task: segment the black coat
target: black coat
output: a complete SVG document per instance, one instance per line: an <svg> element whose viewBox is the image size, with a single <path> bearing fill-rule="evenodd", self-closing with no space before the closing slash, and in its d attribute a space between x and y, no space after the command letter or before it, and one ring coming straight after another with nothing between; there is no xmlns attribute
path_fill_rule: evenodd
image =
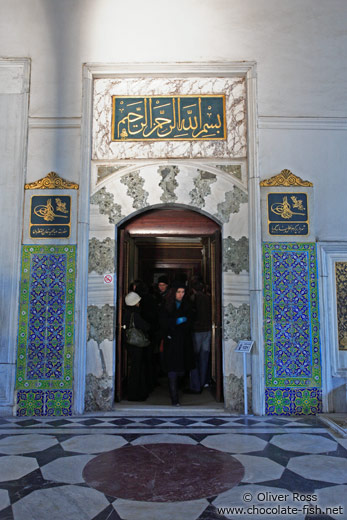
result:
<svg viewBox="0 0 347 520"><path fill-rule="evenodd" d="M161 333L164 340L164 360L167 371L174 371L179 372L189 370L194 367L194 360L191 325L191 307L188 300L185 296L179 308L176 308L175 302L171 309L163 308L160 316ZM186 317L187 321L177 325L176 320L181 317Z"/></svg>
<svg viewBox="0 0 347 520"><path fill-rule="evenodd" d="M131 316L131 314L134 314L134 326L139 329L147 333L150 329L150 325L141 315L139 307L134 306L128 307L130 306L126 306L123 316L123 322L126 326L128 329L129 327Z"/></svg>

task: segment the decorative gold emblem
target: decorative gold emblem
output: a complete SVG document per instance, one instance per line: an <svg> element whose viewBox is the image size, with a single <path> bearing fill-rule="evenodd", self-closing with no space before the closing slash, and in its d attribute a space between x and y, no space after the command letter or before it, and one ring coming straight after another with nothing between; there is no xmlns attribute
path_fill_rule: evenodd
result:
<svg viewBox="0 0 347 520"><path fill-rule="evenodd" d="M51 198L47 200L47 205L39 205L34 208L34 214L38 216L38 217L42 217L45 221L53 221L57 217L68 218L68 216L55 214L52 203ZM66 203L63 203L60 198L56 198L55 201L58 212L63 213L68 213L68 210L66 208Z"/></svg>
<svg viewBox="0 0 347 520"><path fill-rule="evenodd" d="M292 208L297 208L306 211L301 200L298 201L295 196L291 196L292 206L288 201L288 197L284 195L282 202L276 202L271 205L271 211L277 215L285 219L291 219L295 214L300 215L305 215L305 213L297 212L293 211Z"/></svg>
<svg viewBox="0 0 347 520"><path fill-rule="evenodd" d="M312 187L314 184L309 181L305 181L300 178L287 169L284 169L278 174L274 176L269 179L261 181L259 186L266 187L271 187L282 186L289 187L293 186Z"/></svg>
<svg viewBox="0 0 347 520"><path fill-rule="evenodd" d="M62 178L55 172L50 172L43 178L39 180L25 185L25 190L44 189L74 189L79 190L79 184L68 181Z"/></svg>

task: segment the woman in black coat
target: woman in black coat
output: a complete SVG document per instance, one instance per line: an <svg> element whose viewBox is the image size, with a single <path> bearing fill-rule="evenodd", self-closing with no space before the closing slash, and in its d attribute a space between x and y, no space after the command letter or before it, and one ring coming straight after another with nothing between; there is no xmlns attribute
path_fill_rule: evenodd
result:
<svg viewBox="0 0 347 520"><path fill-rule="evenodd" d="M185 294L185 285L179 282L175 282L161 314L161 329L164 342L163 346L164 350L164 361L166 369L168 373L170 397L173 405L179 406L178 393L178 378L184 375L186 371L194 367L194 359L192 343L191 320L191 309L189 301Z"/></svg>
<svg viewBox="0 0 347 520"><path fill-rule="evenodd" d="M149 392L148 369L148 354L147 352L149 347L142 347L131 345L127 343L128 363L129 366L127 384L127 397L129 401L143 401L147 399ZM124 314L124 324L128 330L130 323L132 315L133 316L135 328L139 329L146 333L149 332L150 326L148 322L144 320L140 313L140 304L141 298L136 292L131 292L126 295L125 300L126 307Z"/></svg>

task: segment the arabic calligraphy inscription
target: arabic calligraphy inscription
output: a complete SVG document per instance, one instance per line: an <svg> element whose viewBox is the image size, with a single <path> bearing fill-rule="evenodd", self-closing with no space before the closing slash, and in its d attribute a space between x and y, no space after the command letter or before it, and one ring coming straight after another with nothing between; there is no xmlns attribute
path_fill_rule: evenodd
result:
<svg viewBox="0 0 347 520"><path fill-rule="evenodd" d="M30 238L49 238L53 237L58 238L69 238L70 234L71 216L71 196L59 196L59 197L48 195L43 196L33 196L31 200L30 223Z"/></svg>
<svg viewBox="0 0 347 520"><path fill-rule="evenodd" d="M309 231L308 212L308 205L307 194L303 193L270 193L268 196L268 217L269 235L308 235Z"/></svg>
<svg viewBox="0 0 347 520"><path fill-rule="evenodd" d="M202 95L200 96L148 96L144 97L112 96L113 103L112 126L112 141L137 141L160 140L226 140L225 95Z"/></svg>

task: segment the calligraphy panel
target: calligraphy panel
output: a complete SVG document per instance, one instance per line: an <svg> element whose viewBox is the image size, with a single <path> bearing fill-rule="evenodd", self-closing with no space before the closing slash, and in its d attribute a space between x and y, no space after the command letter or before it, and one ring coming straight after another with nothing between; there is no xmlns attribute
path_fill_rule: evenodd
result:
<svg viewBox="0 0 347 520"><path fill-rule="evenodd" d="M30 220L30 229L29 234L30 238L69 238L70 234L71 218L71 197L63 195L56 196L48 195L40 195L31 197Z"/></svg>
<svg viewBox="0 0 347 520"><path fill-rule="evenodd" d="M175 140L226 140L225 95L202 96L148 96L144 97L112 96L113 107L112 120L112 141Z"/></svg>
<svg viewBox="0 0 347 520"><path fill-rule="evenodd" d="M336 262L335 265L336 289L336 300L337 314L338 336L338 340L339 350L347 350L347 262Z"/></svg>
<svg viewBox="0 0 347 520"><path fill-rule="evenodd" d="M268 193L268 229L270 235L309 235L308 199L306 193L276 193Z"/></svg>

